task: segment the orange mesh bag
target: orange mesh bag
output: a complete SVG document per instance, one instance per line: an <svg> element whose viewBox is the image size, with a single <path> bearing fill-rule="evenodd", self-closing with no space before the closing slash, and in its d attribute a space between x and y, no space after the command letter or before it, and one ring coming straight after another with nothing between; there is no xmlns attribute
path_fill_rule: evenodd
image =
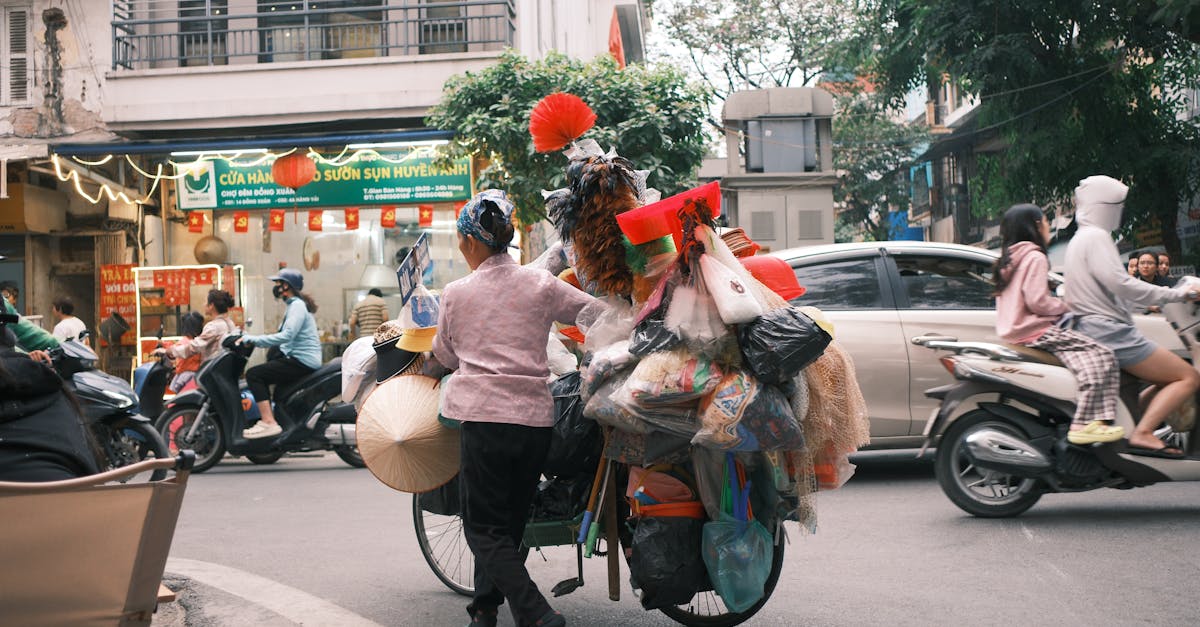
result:
<svg viewBox="0 0 1200 627"><path fill-rule="evenodd" d="M869 421L865 400L858 385L853 363L848 354L835 341L830 343L823 355L803 372L808 384L809 409L802 425L808 447L803 454L807 459L801 461L813 464L814 476L818 488L831 489L841 486L853 471L853 467L846 458L870 440Z"/></svg>

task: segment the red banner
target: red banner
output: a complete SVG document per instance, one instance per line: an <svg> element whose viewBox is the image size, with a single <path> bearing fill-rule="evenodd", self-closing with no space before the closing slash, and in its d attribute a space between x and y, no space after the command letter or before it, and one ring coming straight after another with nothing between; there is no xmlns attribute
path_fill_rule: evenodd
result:
<svg viewBox="0 0 1200 627"><path fill-rule="evenodd" d="M135 264L114 264L110 265L102 265L100 271L100 300L97 315L102 322L114 311L125 319L132 329L120 337L121 345L134 345L136 341L136 333L133 329L136 324L136 287L132 270ZM101 343L108 344L101 337Z"/></svg>
<svg viewBox="0 0 1200 627"><path fill-rule="evenodd" d="M419 205L419 217L418 226L422 228L432 227L434 208L432 205Z"/></svg>
<svg viewBox="0 0 1200 627"><path fill-rule="evenodd" d="M204 214L198 211L193 211L188 214L188 231L192 233L199 233L203 231L204 221Z"/></svg>
<svg viewBox="0 0 1200 627"><path fill-rule="evenodd" d="M455 216L456 221L465 205L466 205L467 201L459 201L454 203Z"/></svg>
<svg viewBox="0 0 1200 627"><path fill-rule="evenodd" d="M244 233L248 232L249 215L249 211L237 211L233 213L234 227L234 231L238 233Z"/></svg>
<svg viewBox="0 0 1200 627"><path fill-rule="evenodd" d="M381 227L386 228L393 228L396 224L396 207L388 205L382 207L381 214Z"/></svg>
<svg viewBox="0 0 1200 627"><path fill-rule="evenodd" d="M323 231L323 210L310 210L308 213L308 229L311 231Z"/></svg>
<svg viewBox="0 0 1200 627"><path fill-rule="evenodd" d="M355 230L359 228L359 208L347 208L345 211L345 224L347 230Z"/></svg>
<svg viewBox="0 0 1200 627"><path fill-rule="evenodd" d="M269 231L284 231L285 211L281 209L275 209L270 211L269 226Z"/></svg>

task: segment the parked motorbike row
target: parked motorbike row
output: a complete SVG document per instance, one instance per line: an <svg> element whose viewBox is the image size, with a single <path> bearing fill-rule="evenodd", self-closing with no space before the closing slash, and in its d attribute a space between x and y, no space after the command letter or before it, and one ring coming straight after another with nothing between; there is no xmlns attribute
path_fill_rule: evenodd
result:
<svg viewBox="0 0 1200 627"><path fill-rule="evenodd" d="M1196 448L1198 429L1194 408L1180 413L1155 434L1186 453L1183 458L1152 457L1129 452L1126 440L1082 446L1067 443L1066 437L1075 409L1076 380L1057 358L1047 353L1017 345L982 342L960 342L951 337L929 335L912 338L914 344L951 353L940 360L957 381L925 391L926 396L942 401L939 408L929 419L924 430L926 448L937 441L935 469L939 484L951 501L968 513L981 517L1011 517L1030 509L1045 493L1086 491L1101 488L1129 489L1167 481L1200 481L1200 452ZM1193 366L1200 366L1200 303L1165 304L1163 314L1189 350ZM1138 400L1149 385L1122 372L1121 398L1116 425L1131 433L1142 412Z"/></svg>

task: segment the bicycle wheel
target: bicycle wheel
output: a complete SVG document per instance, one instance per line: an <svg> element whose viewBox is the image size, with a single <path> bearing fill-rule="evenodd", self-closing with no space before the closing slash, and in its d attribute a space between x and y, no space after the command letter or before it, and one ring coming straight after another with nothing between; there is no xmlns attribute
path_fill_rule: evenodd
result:
<svg viewBox="0 0 1200 627"><path fill-rule="evenodd" d="M474 594L474 558L465 538L462 521L459 515L442 515L427 511L421 507L419 495L412 495L414 527L421 552L428 564L440 581L459 595L470 596Z"/></svg>
<svg viewBox="0 0 1200 627"><path fill-rule="evenodd" d="M764 585L764 596L754 605L743 612L733 612L725 606L720 596L714 591L699 592L688 604L677 606L660 608L661 612L673 620L690 627L731 627L747 621L762 608L770 597L778 581L782 569L786 540L782 536L774 547L772 568Z"/></svg>

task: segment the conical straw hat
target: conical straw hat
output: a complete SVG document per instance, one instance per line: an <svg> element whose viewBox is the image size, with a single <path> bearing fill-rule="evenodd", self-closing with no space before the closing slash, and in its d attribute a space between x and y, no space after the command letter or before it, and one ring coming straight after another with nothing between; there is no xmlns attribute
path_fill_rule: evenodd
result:
<svg viewBox="0 0 1200 627"><path fill-rule="evenodd" d="M438 380L421 375L405 375L392 378L380 384L370 393L358 414L356 433L358 448L369 470L382 482L399 491L417 493L429 491L450 481L459 471L459 432L445 427L437 419L439 408Z"/></svg>

